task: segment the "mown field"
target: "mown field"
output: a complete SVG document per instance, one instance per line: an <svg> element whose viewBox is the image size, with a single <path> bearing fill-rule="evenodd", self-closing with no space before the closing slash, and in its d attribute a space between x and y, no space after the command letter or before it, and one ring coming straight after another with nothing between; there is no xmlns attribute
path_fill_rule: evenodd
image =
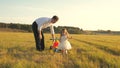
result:
<svg viewBox="0 0 120 68"><path fill-rule="evenodd" d="M45 42L46 46L45 51L41 52L36 51L35 45L34 38L32 33L28 33L12 32L0 32L0 68L120 68L120 36L114 35L78 35L72 34L72 39L69 39L70 42L72 46L72 50L69 51L67 55L64 55L60 53L55 53L49 50L49 47L52 43L51 39L50 41L51 35L49 34L45 34ZM59 35L55 35L58 37L59 37Z"/></svg>

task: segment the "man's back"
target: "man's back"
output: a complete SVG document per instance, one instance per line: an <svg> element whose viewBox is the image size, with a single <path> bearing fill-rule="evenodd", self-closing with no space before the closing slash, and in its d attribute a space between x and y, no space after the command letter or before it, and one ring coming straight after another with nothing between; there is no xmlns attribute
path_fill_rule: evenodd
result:
<svg viewBox="0 0 120 68"><path fill-rule="evenodd" d="M44 23L49 22L51 18L46 17L42 17L40 18L39 18L35 20L38 25L40 25Z"/></svg>

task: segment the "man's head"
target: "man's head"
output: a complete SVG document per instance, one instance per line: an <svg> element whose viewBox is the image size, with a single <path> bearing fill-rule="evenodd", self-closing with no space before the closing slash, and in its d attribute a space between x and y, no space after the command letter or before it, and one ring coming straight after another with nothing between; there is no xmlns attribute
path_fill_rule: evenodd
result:
<svg viewBox="0 0 120 68"><path fill-rule="evenodd" d="M56 23L59 19L56 15L52 17L51 21L52 23Z"/></svg>

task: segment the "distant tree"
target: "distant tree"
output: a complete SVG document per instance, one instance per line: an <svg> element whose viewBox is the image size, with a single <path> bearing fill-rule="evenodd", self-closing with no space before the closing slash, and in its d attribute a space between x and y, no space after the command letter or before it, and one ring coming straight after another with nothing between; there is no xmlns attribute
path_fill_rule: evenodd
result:
<svg viewBox="0 0 120 68"><path fill-rule="evenodd" d="M111 30L107 30L108 33L111 33Z"/></svg>

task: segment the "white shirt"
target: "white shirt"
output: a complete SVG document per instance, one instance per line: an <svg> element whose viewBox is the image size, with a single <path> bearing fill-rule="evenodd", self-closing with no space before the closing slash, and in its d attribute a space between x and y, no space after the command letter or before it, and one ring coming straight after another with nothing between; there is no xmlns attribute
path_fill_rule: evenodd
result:
<svg viewBox="0 0 120 68"><path fill-rule="evenodd" d="M52 34L54 34L54 30L53 25L51 22L51 18L44 17L40 18L39 18L34 21L36 22L38 26L38 30L41 30L45 28L50 27L51 33Z"/></svg>

